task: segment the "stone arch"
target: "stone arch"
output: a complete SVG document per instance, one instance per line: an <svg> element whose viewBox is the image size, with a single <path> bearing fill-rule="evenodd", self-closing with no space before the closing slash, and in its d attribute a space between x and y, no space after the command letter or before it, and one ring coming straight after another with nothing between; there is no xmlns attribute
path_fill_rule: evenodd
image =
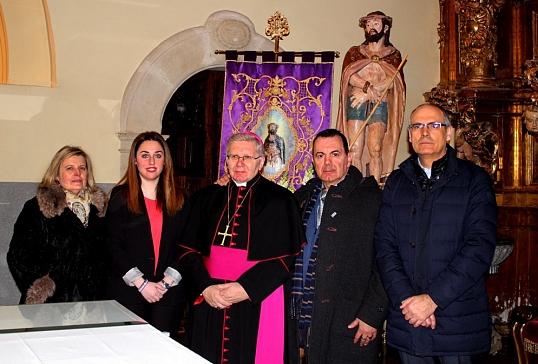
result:
<svg viewBox="0 0 538 364"><path fill-rule="evenodd" d="M122 172L126 169L126 163L132 140L141 132L151 130L157 131L161 130L163 112L170 99L179 86L194 74L207 69L225 67L225 55L215 53L216 49L238 50L274 50L274 43L256 32L253 24L248 17L234 11L219 11L210 15L203 26L187 29L172 36L161 43L144 59L131 78L127 86L122 99L120 113L120 131L117 135L121 142L120 150L121 156L120 168Z"/></svg>

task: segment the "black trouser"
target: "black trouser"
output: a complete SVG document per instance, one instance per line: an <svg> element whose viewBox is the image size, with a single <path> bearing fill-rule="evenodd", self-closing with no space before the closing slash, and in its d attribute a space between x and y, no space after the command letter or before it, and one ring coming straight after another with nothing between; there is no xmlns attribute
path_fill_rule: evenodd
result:
<svg viewBox="0 0 538 364"><path fill-rule="evenodd" d="M414 356L400 351L400 356L403 364L478 364L482 363L484 354L471 355L469 356L425 356L427 357Z"/></svg>

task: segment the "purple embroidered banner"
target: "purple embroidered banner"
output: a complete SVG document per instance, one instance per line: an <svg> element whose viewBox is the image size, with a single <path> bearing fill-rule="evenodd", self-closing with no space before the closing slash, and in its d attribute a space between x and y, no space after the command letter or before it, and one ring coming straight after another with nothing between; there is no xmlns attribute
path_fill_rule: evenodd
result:
<svg viewBox="0 0 538 364"><path fill-rule="evenodd" d="M248 131L256 133L264 142L266 162L263 172L263 176L293 191L312 177L312 139L320 131L329 128L330 124L333 71L333 63L263 63L226 61L226 71L220 158L220 175L224 174L224 167L226 156L225 143L233 133Z"/></svg>

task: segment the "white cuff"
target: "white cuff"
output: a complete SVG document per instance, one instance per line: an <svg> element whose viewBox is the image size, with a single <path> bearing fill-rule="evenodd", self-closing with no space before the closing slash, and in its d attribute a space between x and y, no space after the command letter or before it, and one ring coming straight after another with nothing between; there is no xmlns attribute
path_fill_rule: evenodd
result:
<svg viewBox="0 0 538 364"><path fill-rule="evenodd" d="M144 275L137 267L134 267L131 269L122 277L125 283L129 286L134 286L133 282L140 278Z"/></svg>
<svg viewBox="0 0 538 364"><path fill-rule="evenodd" d="M164 273L164 276L166 276L172 280L172 284L170 284L170 287L176 286L181 280L182 278L181 274L176 270L168 266Z"/></svg>

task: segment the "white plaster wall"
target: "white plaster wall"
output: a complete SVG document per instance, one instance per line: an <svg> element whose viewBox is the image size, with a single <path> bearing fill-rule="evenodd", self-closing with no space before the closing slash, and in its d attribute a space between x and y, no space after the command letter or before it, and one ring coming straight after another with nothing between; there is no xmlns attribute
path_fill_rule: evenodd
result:
<svg viewBox="0 0 538 364"><path fill-rule="evenodd" d="M291 33L280 45L287 50L338 50L343 56L351 45L360 44L364 39L363 32L357 24L360 17L371 11L380 10L394 18L391 41L404 55L408 53L408 62L404 69L407 86L407 116L412 108L423 100L422 93L428 91L439 82L439 58L437 29L439 18L438 2L430 0L341 0L337 2L314 0L275 0L270 2L259 0L240 1L228 0L183 1L179 0L48 0L56 48L58 84L57 88L0 85L0 182L32 182L39 181L53 154L64 144L79 145L88 151L96 167L96 179L102 183L115 183L119 178L120 142L116 135L120 130L120 106L127 84L144 59L161 43L173 35L187 29L202 26L211 14L220 10L231 10L241 13L251 20L257 32L263 34L269 17L277 10L287 17L291 28ZM333 101L333 119L336 112L338 88L342 57L336 61ZM402 133L397 163L407 157L406 134Z"/></svg>

